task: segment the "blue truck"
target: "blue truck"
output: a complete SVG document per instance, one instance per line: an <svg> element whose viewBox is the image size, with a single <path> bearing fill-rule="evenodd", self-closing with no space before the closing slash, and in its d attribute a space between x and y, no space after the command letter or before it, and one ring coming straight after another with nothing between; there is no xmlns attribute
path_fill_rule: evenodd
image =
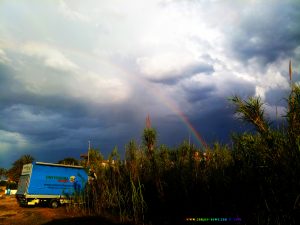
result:
<svg viewBox="0 0 300 225"><path fill-rule="evenodd" d="M88 176L85 169L80 166L76 166L38 162L33 162L35 163L27 164L23 165L23 168L18 185L18 189L16 193L16 197L18 201L21 206L35 205L45 203L49 205L50 207L55 208L62 204L69 203L80 196L83 192L88 180Z"/></svg>

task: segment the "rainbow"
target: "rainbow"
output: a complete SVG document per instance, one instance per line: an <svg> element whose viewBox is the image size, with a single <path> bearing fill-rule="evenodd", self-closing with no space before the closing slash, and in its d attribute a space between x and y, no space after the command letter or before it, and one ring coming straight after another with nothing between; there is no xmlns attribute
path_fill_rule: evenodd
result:
<svg viewBox="0 0 300 225"><path fill-rule="evenodd" d="M162 93L159 89L155 88L152 87L153 91L159 98L170 110L176 114L191 132L197 141L200 145L203 150L205 150L208 146L200 134L193 125L185 114L185 113L181 111L175 102Z"/></svg>

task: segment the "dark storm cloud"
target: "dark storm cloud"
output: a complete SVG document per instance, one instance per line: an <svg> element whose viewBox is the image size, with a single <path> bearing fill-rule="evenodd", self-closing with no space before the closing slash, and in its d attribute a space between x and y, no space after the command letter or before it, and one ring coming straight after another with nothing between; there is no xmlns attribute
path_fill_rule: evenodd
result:
<svg viewBox="0 0 300 225"><path fill-rule="evenodd" d="M10 103L12 99L15 99L19 97L20 95L19 90L22 88L20 84L17 80L14 79L13 74L14 74L12 69L9 67L5 65L0 63L0 101L1 99L0 109L4 107L5 105Z"/></svg>
<svg viewBox="0 0 300 225"><path fill-rule="evenodd" d="M68 156L78 158L80 154L86 151L88 141L92 141L92 146L102 151L106 157L116 144L123 156L124 154L124 145L132 138L140 139L140 131L143 130L136 127L144 127L132 118L135 113L124 110L115 108L118 113L112 113L107 110L103 112L98 111L98 115L91 116L90 114L82 115L79 117L75 113L73 118L72 114L66 115L64 109L57 108L56 112L52 112L46 113L41 110L35 115L41 119L37 120L30 120L30 118L25 118L19 113L25 111L34 117L36 109L26 106L19 106L17 110L5 110L0 112L1 118L5 118L1 124L1 129L10 132L16 132L23 135L31 143L27 148L23 148L20 154L25 153L31 154L35 156L37 160L50 162L54 162ZM122 121L119 114L122 113L127 122ZM12 162L16 157L12 156ZM57 117L52 115L58 115Z"/></svg>
<svg viewBox="0 0 300 225"><path fill-rule="evenodd" d="M193 106L192 111L187 111L186 114L189 118L191 123L201 135L204 140L209 144L218 141L225 143L230 143L231 133L236 132L250 131L254 129L240 121L234 116L234 108L229 99L234 95L239 95L244 99L255 94L255 86L250 83L237 80L227 80L227 82L222 82L221 90L216 86L221 85L217 82L213 85L206 85L202 86L198 84L190 85L184 85L183 88L187 101L188 99Z"/></svg>
<svg viewBox="0 0 300 225"><path fill-rule="evenodd" d="M58 136L63 134L62 130L58 123L57 119L53 119L53 115L44 113L40 108L38 113L35 107L30 106L26 105L22 105L18 104L17 105L6 108L1 111L0 114L2 118L5 118L5 123L0 127L4 130L12 132L17 132L24 135L28 137L32 137L33 139L37 139L45 141L50 140Z"/></svg>
<svg viewBox="0 0 300 225"><path fill-rule="evenodd" d="M82 136L82 133L88 133L93 136L95 132L101 137L101 133L106 133L107 136L113 135L118 137L119 133L114 131L115 125L123 122L126 126L126 121L134 121L132 111L123 109L122 107L111 107L109 109L101 109L97 108L93 109L89 106L89 110L86 110L87 105L81 105L74 102L59 102L53 103L50 98L44 99L40 97L40 101L28 102L31 105L17 104L18 105L8 107L0 111L1 118L5 118L5 122L1 126L2 129L13 132L17 132L23 134L27 137L36 142L53 140L62 137L67 137L70 133L74 135L74 138L78 138ZM55 112L51 107L55 105ZM119 128L118 128L121 134L123 131ZM50 102L50 106L45 103ZM80 111L80 114L75 112Z"/></svg>
<svg viewBox="0 0 300 225"><path fill-rule="evenodd" d="M1 102L0 107L0 130L9 134L18 133L28 141L28 146L19 147L19 154L31 154L35 156L37 160L55 162L59 159L69 156L77 158L82 152L86 150L88 140L92 141L93 147L103 150L106 156L116 144L123 155L124 150L124 146L127 141L134 137L141 137L136 133L141 131L136 129L139 120L134 111L138 109L138 104L133 103L107 104L94 105L79 99L75 99L67 95L61 95L53 93L52 95L34 94L30 91L26 89L26 85L19 80L15 79L15 71L11 67L0 64L0 78L1 82L0 97ZM17 159L17 155L11 155L5 159L1 157L0 162L2 166L9 166L8 162L10 163ZM13 149L15 139L9 139L4 142L10 144Z"/></svg>
<svg viewBox="0 0 300 225"><path fill-rule="evenodd" d="M181 84L182 89L185 93L185 97L190 103L195 104L199 103L200 105L207 104L205 108L212 110L214 110L214 106L216 105L215 101L219 101L219 98L226 99L230 98L234 95L238 95L244 98L255 95L255 87L252 83L239 80L228 79L226 82L218 83L221 81L216 81L212 80L210 83L206 83L202 84L199 82L189 82ZM207 75L205 79L210 79ZM204 111L206 110L201 110Z"/></svg>
<svg viewBox="0 0 300 225"><path fill-rule="evenodd" d="M287 105L287 98L289 94L289 90L283 89L279 89L279 88L277 89L272 89L267 92L266 91L265 101L269 104L271 105L282 106L286 107Z"/></svg>
<svg viewBox="0 0 300 225"><path fill-rule="evenodd" d="M148 80L157 83L161 83L165 84L174 85L180 81L180 80L188 78L196 74L201 73L210 74L214 72L214 69L212 65L204 63L196 63L192 65L190 65L188 66L179 71L174 71L168 72L171 74L163 74L165 75L159 78L148 78Z"/></svg>
<svg viewBox="0 0 300 225"><path fill-rule="evenodd" d="M213 93L216 89L216 87L210 86L206 86L202 88L201 87L197 88L190 88L192 89L186 88L186 97L188 101L192 103L207 99L208 98L212 97Z"/></svg>
<svg viewBox="0 0 300 225"><path fill-rule="evenodd" d="M226 144L231 142L231 134L235 132L253 131L254 128L238 120L234 115L234 108L227 99L220 97L216 97L201 106L199 105L195 106L192 113L186 113L192 125L206 143L209 145L217 141ZM179 115L168 115L161 118L153 118L152 124L158 131L158 144L166 144L171 147L176 147L185 140L189 140L198 147L203 147L201 143L197 139L186 123L182 119ZM209 109L203 113L203 108L207 108Z"/></svg>
<svg viewBox="0 0 300 225"><path fill-rule="evenodd" d="M189 130L189 129L186 124L184 124L180 117L180 116L172 114L171 115L167 115L163 117L157 118L152 118L152 125L158 132L157 136L158 142L157 144L160 145L162 144L167 145L170 147L175 147L179 145L184 140L188 140L190 134L192 140L194 140L192 135Z"/></svg>
<svg viewBox="0 0 300 225"><path fill-rule="evenodd" d="M209 109L199 116L195 113L190 116L190 120L196 129L201 135L204 140L209 144L216 142L226 143L225 144L230 142L232 133L237 132L251 131L253 129L246 124L238 120L234 115L234 108L228 99L220 97L216 97L202 106L197 106L199 112L203 110L201 109L209 107ZM197 109L194 110L197 111Z"/></svg>
<svg viewBox="0 0 300 225"><path fill-rule="evenodd" d="M229 37L232 51L241 59L245 61L254 58L258 58L262 64L265 64L276 61L279 57L293 57L293 50L299 46L300 34L300 2L291 0L292 1L261 1L248 8L244 8L241 13L240 20L236 27L228 28L232 34Z"/></svg>

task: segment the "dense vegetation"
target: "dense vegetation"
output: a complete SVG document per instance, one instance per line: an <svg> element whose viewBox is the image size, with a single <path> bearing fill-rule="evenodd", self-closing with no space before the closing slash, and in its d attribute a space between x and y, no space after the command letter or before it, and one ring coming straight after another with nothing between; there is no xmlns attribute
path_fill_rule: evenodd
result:
<svg viewBox="0 0 300 225"><path fill-rule="evenodd" d="M157 145L157 134L154 128L147 126L142 134L142 144L138 145L135 140L131 140L126 146L125 160L121 160L117 147L112 152L106 161L99 151L93 149L89 150L89 161L85 159L79 162L90 169L90 173L96 173L95 179L89 182L83 195L78 197L84 198L85 205L81 209L85 214L117 217L122 221L131 221L135 223L158 224L166 223L171 224L182 223L188 217L213 217L242 218L242 224L295 224L300 214L300 86L294 85L287 99L288 106L283 125L277 128L272 127L266 117L263 103L259 97L252 97L244 101L236 95L230 100L235 107L235 111L241 119L253 125L255 132L250 133L236 134L232 136L232 146L221 145L217 143L205 150L199 149L185 141L173 150L164 145ZM18 169L21 162L17 161L14 165L15 169L9 171L11 175ZM70 161L75 164L74 160L62 160L65 164Z"/></svg>
<svg viewBox="0 0 300 225"><path fill-rule="evenodd" d="M175 149L171 149L164 145L156 146L156 130L150 127L145 128L142 138L142 145L138 145L136 141L132 140L127 144L125 161L121 160L117 150L113 150L107 163L103 164L103 158L99 151L91 150L90 155L89 167L96 172L97 178L88 187L86 213L102 215L117 215L122 220L131 220L138 224L142 222L160 224L164 221L171 224L183 222L186 217L214 217L241 218L243 224L295 224L300 214L300 86L294 85L288 99L288 106L284 125L276 130L266 118L262 101L259 97L252 97L244 101L236 95L230 100L235 107L235 111L241 119L253 125L256 131L251 133L235 134L232 137L233 144L231 148L218 144L204 150L197 149L194 145L184 142Z"/></svg>

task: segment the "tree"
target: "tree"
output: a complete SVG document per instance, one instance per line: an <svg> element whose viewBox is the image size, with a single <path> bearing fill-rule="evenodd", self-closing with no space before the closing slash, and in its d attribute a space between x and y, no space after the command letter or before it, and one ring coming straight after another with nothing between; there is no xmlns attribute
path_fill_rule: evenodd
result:
<svg viewBox="0 0 300 225"><path fill-rule="evenodd" d="M144 144L147 148L147 152L149 156L153 156L154 147L156 143L157 139L157 133L155 129L151 127L151 123L150 116L149 114L146 118L146 126L143 133L142 140Z"/></svg>
<svg viewBox="0 0 300 225"><path fill-rule="evenodd" d="M288 125L288 130L290 139L295 143L296 142L300 147L300 85L293 85L292 90L288 98L288 109L286 117L287 117Z"/></svg>
<svg viewBox="0 0 300 225"><path fill-rule="evenodd" d="M4 178L2 177L6 177L7 171L5 168L0 168L0 181Z"/></svg>
<svg viewBox="0 0 300 225"><path fill-rule="evenodd" d="M263 104L260 97L249 97L248 100L242 100L239 96L235 96L230 99L234 104L236 108L235 112L241 119L254 125L257 130L260 134L264 134L268 133L269 129L269 122L266 120L263 107Z"/></svg>
<svg viewBox="0 0 300 225"><path fill-rule="evenodd" d="M245 121L249 122L254 125L259 134L255 133L251 133L237 134L233 136L233 152L235 177L234 178L237 182L237 190L241 193L237 201L242 213L246 215L251 211L261 210L257 214L257 219L263 224L262 218L268 218L265 222L275 224L288 223L286 221L295 219L291 216L288 220L281 215L285 215L296 209L299 199L300 143L300 86L295 84L291 84L291 92L287 99L288 106L287 107L286 122L282 128L277 130L271 127L265 117L263 109L263 104L259 97L251 97L246 100L242 100L239 96L234 96L231 100L236 106L235 112ZM271 213L280 211L285 212L272 221ZM286 222L278 222L281 220Z"/></svg>
<svg viewBox="0 0 300 225"><path fill-rule="evenodd" d="M12 167L8 170L7 175L10 181L18 182L22 171L23 165L30 163L32 163L34 161L34 157L30 155L24 155L19 158L19 159L14 162Z"/></svg>
<svg viewBox="0 0 300 225"><path fill-rule="evenodd" d="M125 147L125 157L126 161L130 162L131 161L135 161L137 157L137 153L138 149L137 142L136 144L135 140L130 140L128 144Z"/></svg>
<svg viewBox="0 0 300 225"><path fill-rule="evenodd" d="M104 158L100 151L95 149L91 149L87 151L89 152L88 153L85 158L81 161L81 165L88 167L94 170L95 170L102 167L102 163L104 159Z"/></svg>
<svg viewBox="0 0 300 225"><path fill-rule="evenodd" d="M140 164L139 149L137 144L135 140L130 140L130 141L125 147L125 154L126 166L131 176L133 181L136 182L138 179L138 173Z"/></svg>
<svg viewBox="0 0 300 225"><path fill-rule="evenodd" d="M154 147L156 143L157 139L157 133L155 129L153 128L145 128L143 134L143 142L147 148L149 154L152 154L154 150Z"/></svg>

